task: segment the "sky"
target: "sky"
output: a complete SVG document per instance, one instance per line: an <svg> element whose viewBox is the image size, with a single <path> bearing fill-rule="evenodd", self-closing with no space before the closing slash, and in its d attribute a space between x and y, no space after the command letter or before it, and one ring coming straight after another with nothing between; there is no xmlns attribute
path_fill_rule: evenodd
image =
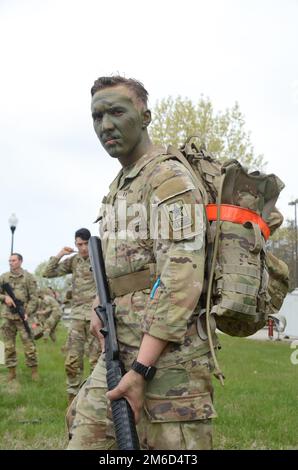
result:
<svg viewBox="0 0 298 470"><path fill-rule="evenodd" d="M150 0L116 0L108 2L100 0L0 0L0 42L1 46L0 101L1 210L0 215L0 273L8 270L11 236L8 220L13 212L19 220L14 236L14 249L24 256L24 268L33 271L39 263L58 253L63 246L73 246L74 231L82 227L88 227L92 234L97 234L96 218L102 198L120 168L119 163L104 152L93 130L90 109L90 88L97 77L116 73L142 81L150 95L150 107L169 95L187 97L196 103L202 94L210 98L216 110L223 110L238 101L257 155L262 153L267 163L266 172L276 174L286 183L277 205L286 218L294 218L294 207L287 204L298 197L298 0Z"/></svg>

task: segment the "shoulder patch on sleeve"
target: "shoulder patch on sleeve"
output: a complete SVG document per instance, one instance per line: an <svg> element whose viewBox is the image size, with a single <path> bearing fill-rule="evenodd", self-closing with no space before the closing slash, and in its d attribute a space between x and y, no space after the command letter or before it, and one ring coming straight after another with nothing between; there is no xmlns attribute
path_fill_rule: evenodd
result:
<svg viewBox="0 0 298 470"><path fill-rule="evenodd" d="M165 181L159 187L155 188L153 196L154 198L154 203L159 205L161 203L171 198L184 193L191 190L196 189L191 179L186 176L175 176Z"/></svg>
<svg viewBox="0 0 298 470"><path fill-rule="evenodd" d="M190 208L185 204L182 198L170 204L165 205L164 208L167 214L169 221L171 227L173 231L179 231L186 228L191 227L192 223L191 212Z"/></svg>
<svg viewBox="0 0 298 470"><path fill-rule="evenodd" d="M155 167L150 183L153 190L153 203L158 205L170 198L196 188L192 178L187 168L181 163L176 160L168 160L163 162L162 162Z"/></svg>
<svg viewBox="0 0 298 470"><path fill-rule="evenodd" d="M155 214L155 227L158 227L157 237L176 240L188 239L203 234L205 227L204 207L197 197L197 190L189 190L173 196L167 199L158 205Z"/></svg>

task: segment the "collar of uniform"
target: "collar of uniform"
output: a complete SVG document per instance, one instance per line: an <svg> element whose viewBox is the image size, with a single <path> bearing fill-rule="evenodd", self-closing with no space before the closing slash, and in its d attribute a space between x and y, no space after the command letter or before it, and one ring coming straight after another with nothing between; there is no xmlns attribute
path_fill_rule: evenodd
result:
<svg viewBox="0 0 298 470"><path fill-rule="evenodd" d="M83 258L78 252L76 255L78 260L81 261L85 262L89 260L89 255L87 258Z"/></svg>
<svg viewBox="0 0 298 470"><path fill-rule="evenodd" d="M109 187L111 193L112 192L121 188L127 179L135 178L138 174L148 163L159 155L165 154L166 152L165 148L161 146L153 146L151 150L147 153L142 156L131 168L125 176L122 182L121 187L118 186L123 175L123 169L120 171Z"/></svg>
<svg viewBox="0 0 298 470"><path fill-rule="evenodd" d="M121 169L114 180L112 182L109 187L110 193L112 193L117 190L119 183L123 174L123 169Z"/></svg>
<svg viewBox="0 0 298 470"><path fill-rule="evenodd" d="M14 277L19 277L23 275L24 275L24 271L21 267L20 270L20 272L19 273L15 273L11 271L10 270L10 275Z"/></svg>

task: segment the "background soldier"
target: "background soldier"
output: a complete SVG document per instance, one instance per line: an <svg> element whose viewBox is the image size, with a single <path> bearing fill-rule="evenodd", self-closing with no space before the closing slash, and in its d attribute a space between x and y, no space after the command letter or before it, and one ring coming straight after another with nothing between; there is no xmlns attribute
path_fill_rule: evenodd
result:
<svg viewBox="0 0 298 470"><path fill-rule="evenodd" d="M8 382L16 378L16 367L17 363L16 346L16 336L18 331L24 347L26 365L31 368L31 372L32 380L38 380L37 364L37 355L35 346L33 340L30 339L18 314L14 312L15 305L11 297L5 294L1 286L5 283L9 283L13 290L16 298L24 303L25 315L26 320L35 312L38 303L37 292L37 285L33 275L23 269L22 266L23 259L21 255L17 253L12 253L9 259L10 271L0 276L0 301L5 305L1 312L4 319L4 323L2 329L5 346L5 361L9 371Z"/></svg>
<svg viewBox="0 0 298 470"><path fill-rule="evenodd" d="M94 337L90 334L90 320L92 304L96 291L92 273L90 270L90 263L88 249L88 241L91 235L85 227L75 232L75 245L78 249L78 253L62 261L60 261L63 256L74 253L73 248L65 247L55 256L51 257L47 264L43 273L43 277L50 278L72 274L72 295L71 322L67 344L68 346L65 367L67 378L67 390L69 404L78 392L83 377L84 361L84 346L87 341L89 348L89 360L91 371L94 367L100 353L100 348L98 343Z"/></svg>
<svg viewBox="0 0 298 470"><path fill-rule="evenodd" d="M202 206L202 198L190 173L183 164L166 154L166 149L152 146L147 129L152 117L147 107L147 92L139 81L117 77L99 77L92 89L92 113L94 129L101 143L110 156L119 160L123 168L111 185L102 208L101 236L106 269L112 296L116 305L115 315L120 355L127 371L116 388L107 394L105 363L102 354L91 376L86 382L68 411L70 434L69 449L115 449L115 439L107 399L114 400L124 396L132 407L138 427L139 440L143 449L210 449L212 445L212 419L216 416L212 401L211 373L213 366L206 337L198 334L197 325L199 310L198 303L203 289L205 261L205 213ZM168 216L168 236L152 234L150 216L157 211ZM93 333L101 340L101 322L93 311L91 322ZM114 224L108 217L119 214ZM183 217L184 207L187 213Z"/></svg>
<svg viewBox="0 0 298 470"><path fill-rule="evenodd" d="M60 320L62 315L62 311L59 302L56 300L54 292L49 288L47 289L39 289L38 294L38 305L37 310L35 316L35 323L37 323L37 328L38 329L34 330L35 336L36 340L42 336L45 341L47 341L49 337L54 341L56 340L55 330ZM37 339L36 335L39 337Z"/></svg>

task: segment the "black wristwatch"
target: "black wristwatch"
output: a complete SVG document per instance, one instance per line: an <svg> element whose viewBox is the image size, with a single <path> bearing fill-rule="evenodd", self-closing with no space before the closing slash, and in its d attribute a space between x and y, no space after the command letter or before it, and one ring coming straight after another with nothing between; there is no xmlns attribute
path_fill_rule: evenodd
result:
<svg viewBox="0 0 298 470"><path fill-rule="evenodd" d="M141 363L134 360L132 364L131 369L143 376L146 381L152 380L156 372L156 367L152 366L146 366Z"/></svg>

